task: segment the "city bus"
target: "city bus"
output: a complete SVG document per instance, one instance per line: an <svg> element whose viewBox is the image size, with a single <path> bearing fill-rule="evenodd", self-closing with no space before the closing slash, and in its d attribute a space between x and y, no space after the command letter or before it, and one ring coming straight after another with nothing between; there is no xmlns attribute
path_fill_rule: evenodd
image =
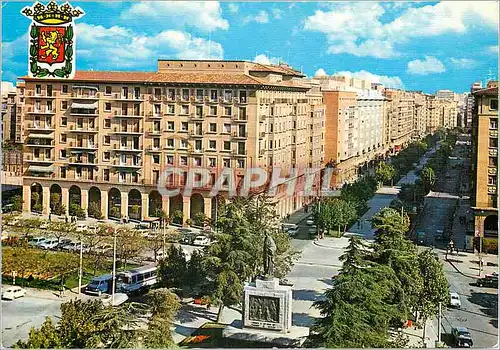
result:
<svg viewBox="0 0 500 350"><path fill-rule="evenodd" d="M127 294L132 294L139 293L149 288L157 283L157 265L147 265L128 271L122 272L118 274L117 287L117 291Z"/></svg>

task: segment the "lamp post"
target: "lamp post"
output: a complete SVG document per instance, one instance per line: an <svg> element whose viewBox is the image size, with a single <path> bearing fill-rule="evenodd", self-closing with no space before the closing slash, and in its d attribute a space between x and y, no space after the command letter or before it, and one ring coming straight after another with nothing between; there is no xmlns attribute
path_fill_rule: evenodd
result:
<svg viewBox="0 0 500 350"><path fill-rule="evenodd" d="M81 293L82 286L83 262L83 241L81 236L80 239L80 248L79 267L79 285L78 294L80 297Z"/></svg>
<svg viewBox="0 0 500 350"><path fill-rule="evenodd" d="M113 258L112 277L112 301L111 305L113 306L114 305L115 287L116 281L115 283L116 269L116 248L117 240L116 229L113 229L114 236L113 249Z"/></svg>

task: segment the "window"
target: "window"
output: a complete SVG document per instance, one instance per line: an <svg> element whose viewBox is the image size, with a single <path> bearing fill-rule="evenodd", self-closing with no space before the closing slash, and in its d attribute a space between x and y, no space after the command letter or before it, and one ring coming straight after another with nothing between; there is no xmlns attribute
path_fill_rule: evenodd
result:
<svg viewBox="0 0 500 350"><path fill-rule="evenodd" d="M62 143L66 143L67 141L67 135L65 134L61 134L60 137L60 142Z"/></svg>
<svg viewBox="0 0 500 350"><path fill-rule="evenodd" d="M270 133L273 133L273 125L271 122L270 127Z"/></svg>
<svg viewBox="0 0 500 350"><path fill-rule="evenodd" d="M189 106L187 105L182 105L181 108L181 114L187 115L188 113L189 115Z"/></svg>
<svg viewBox="0 0 500 350"><path fill-rule="evenodd" d="M167 95L168 99L173 100L175 97L175 89L170 88L170 89L167 90Z"/></svg>
<svg viewBox="0 0 500 350"><path fill-rule="evenodd" d="M128 98L128 87L122 87L122 98Z"/></svg>
<svg viewBox="0 0 500 350"><path fill-rule="evenodd" d="M196 98L199 102L200 101L203 99L204 94L204 90L202 89L197 89L196 92Z"/></svg>
<svg viewBox="0 0 500 350"><path fill-rule="evenodd" d="M104 127L106 128L110 128L111 126L111 119L104 119Z"/></svg>
<svg viewBox="0 0 500 350"><path fill-rule="evenodd" d="M126 182L126 173L122 172L120 173L119 174L119 182L123 183Z"/></svg>
<svg viewBox="0 0 500 350"><path fill-rule="evenodd" d="M61 117L61 126L67 126L67 117Z"/></svg>
<svg viewBox="0 0 500 350"><path fill-rule="evenodd" d="M496 167L498 163L498 159L495 157L489 157L489 163L488 165L492 167Z"/></svg>
<svg viewBox="0 0 500 350"><path fill-rule="evenodd" d="M160 138L154 138L153 141L153 148L155 149L159 149L160 147L160 142L161 144Z"/></svg>
<svg viewBox="0 0 500 350"><path fill-rule="evenodd" d="M66 149L61 149L60 152L60 157L61 159L65 159L67 156Z"/></svg>
<svg viewBox="0 0 500 350"><path fill-rule="evenodd" d="M231 90L225 90L224 93L224 100L230 102L228 101L232 101L233 95L233 91Z"/></svg>
<svg viewBox="0 0 500 350"><path fill-rule="evenodd" d="M52 101L50 100L48 100L46 104L47 108L47 111L52 111L52 106L53 108Z"/></svg>
<svg viewBox="0 0 500 350"><path fill-rule="evenodd" d="M104 138L104 144L109 145L110 143L110 137L109 135L105 135Z"/></svg>
<svg viewBox="0 0 500 350"><path fill-rule="evenodd" d="M223 150L228 151L232 150L231 149L231 142L229 141L224 141L223 144Z"/></svg>
<svg viewBox="0 0 500 350"><path fill-rule="evenodd" d="M231 166L231 162L229 158L223 158L223 167L228 168L232 167Z"/></svg>
<svg viewBox="0 0 500 350"><path fill-rule="evenodd" d="M76 167L76 178L80 178L82 175L82 168L78 167L77 169Z"/></svg>
<svg viewBox="0 0 500 350"><path fill-rule="evenodd" d="M216 116L217 114L217 106L210 106L209 109L209 115L211 115Z"/></svg>
<svg viewBox="0 0 500 350"><path fill-rule="evenodd" d="M36 85L35 92L36 95L40 95L41 93L41 85Z"/></svg>
<svg viewBox="0 0 500 350"><path fill-rule="evenodd" d="M180 159L180 165L185 166L187 166L187 156L181 156Z"/></svg>
<svg viewBox="0 0 500 350"><path fill-rule="evenodd" d="M226 116L230 116L232 113L232 108L230 107L224 107L224 115Z"/></svg>
<svg viewBox="0 0 500 350"><path fill-rule="evenodd" d="M245 90L239 92L240 96L240 102L242 103L246 103L247 101L247 91L243 91Z"/></svg>
<svg viewBox="0 0 500 350"><path fill-rule="evenodd" d="M495 176L488 176L488 185L497 185L497 177Z"/></svg>
<svg viewBox="0 0 500 350"><path fill-rule="evenodd" d="M489 147L492 148L497 148L498 146L498 138L490 138L489 141Z"/></svg>
<svg viewBox="0 0 500 350"><path fill-rule="evenodd" d="M105 181L109 181L110 177L109 174L109 169L103 169L103 176Z"/></svg>
<svg viewBox="0 0 500 350"><path fill-rule="evenodd" d="M77 121L77 128L83 128L83 118L78 118Z"/></svg>
<svg viewBox="0 0 500 350"><path fill-rule="evenodd" d="M159 104L155 104L154 107L154 114L157 115L161 114L161 105Z"/></svg>
<svg viewBox="0 0 500 350"><path fill-rule="evenodd" d="M216 101L217 99L217 90L211 90L210 93L210 97L212 101Z"/></svg>
<svg viewBox="0 0 500 350"><path fill-rule="evenodd" d="M167 106L167 114L175 114L175 105L170 104L168 105Z"/></svg>
<svg viewBox="0 0 500 350"><path fill-rule="evenodd" d="M112 91L111 86L105 86L105 95L111 95Z"/></svg>
<svg viewBox="0 0 500 350"><path fill-rule="evenodd" d="M168 121L167 124L167 130L170 131L174 131L174 122L172 121Z"/></svg>
<svg viewBox="0 0 500 350"><path fill-rule="evenodd" d="M67 92L68 94L68 85L62 85L62 93L66 94Z"/></svg>
<svg viewBox="0 0 500 350"><path fill-rule="evenodd" d="M188 122L181 122L181 131L188 131Z"/></svg>
<svg viewBox="0 0 500 350"><path fill-rule="evenodd" d="M246 117L246 107L240 107L239 110L239 118L240 120L244 120L248 119Z"/></svg>
<svg viewBox="0 0 500 350"><path fill-rule="evenodd" d="M66 169L65 167L61 167L60 170L60 174L61 178L66 178Z"/></svg>
<svg viewBox="0 0 500 350"><path fill-rule="evenodd" d="M226 133L230 133L231 131L231 124L224 124L223 127L223 132Z"/></svg>
<svg viewBox="0 0 500 350"><path fill-rule="evenodd" d="M35 108L34 106L35 111L40 111L41 107L41 102L40 100L36 100L35 103Z"/></svg>
<svg viewBox="0 0 500 350"><path fill-rule="evenodd" d="M498 99L490 99L490 110L498 110Z"/></svg>
<svg viewBox="0 0 500 350"><path fill-rule="evenodd" d="M189 99L189 89L182 89L182 99L186 101L187 100Z"/></svg>
<svg viewBox="0 0 500 350"><path fill-rule="evenodd" d="M241 168L245 168L245 159L238 159L237 164L238 162L238 166L236 167Z"/></svg>
<svg viewBox="0 0 500 350"><path fill-rule="evenodd" d="M160 162L160 155L156 154L155 154L153 155L152 156L153 164L159 164Z"/></svg>
<svg viewBox="0 0 500 350"><path fill-rule="evenodd" d="M216 141L214 140L209 140L208 147L210 149L211 149L215 150L216 148Z"/></svg>
<svg viewBox="0 0 500 350"><path fill-rule="evenodd" d="M180 148L185 149L186 149L188 145L187 140L181 139L180 142Z"/></svg>
<svg viewBox="0 0 500 350"><path fill-rule="evenodd" d="M61 101L61 110L66 110L68 107L68 101Z"/></svg>
<svg viewBox="0 0 500 350"><path fill-rule="evenodd" d="M110 152L103 152L103 160L105 161L109 161L110 159Z"/></svg>
<svg viewBox="0 0 500 350"><path fill-rule="evenodd" d="M202 165L202 158L200 157L195 157L193 160L194 166L198 166L198 167Z"/></svg>
<svg viewBox="0 0 500 350"><path fill-rule="evenodd" d="M196 116L201 117L202 117L203 113L203 106L196 106Z"/></svg>
<svg viewBox="0 0 500 350"><path fill-rule="evenodd" d="M209 126L209 132L211 132L216 133L217 131L217 124L215 123L210 123Z"/></svg>
<svg viewBox="0 0 500 350"><path fill-rule="evenodd" d="M170 139L167 139L166 147L169 148L174 148L174 139L172 138L168 138Z"/></svg>
<svg viewBox="0 0 500 350"><path fill-rule="evenodd" d="M490 124L489 128L494 130L498 129L498 120L496 119L490 118Z"/></svg>
<svg viewBox="0 0 500 350"><path fill-rule="evenodd" d="M134 87L134 97L135 99L139 99L140 97L140 88L138 87Z"/></svg>
<svg viewBox="0 0 500 350"><path fill-rule="evenodd" d="M195 140L195 150L202 150L202 140Z"/></svg>
<svg viewBox="0 0 500 350"><path fill-rule="evenodd" d="M111 103L109 102L105 102L105 106L104 110L107 112L110 112L111 110Z"/></svg>
<svg viewBox="0 0 500 350"><path fill-rule="evenodd" d="M174 160L174 156L172 155L167 155L166 158L166 164L169 165L173 165Z"/></svg>
<svg viewBox="0 0 500 350"><path fill-rule="evenodd" d="M212 157L208 158L209 167L216 167L216 158Z"/></svg>

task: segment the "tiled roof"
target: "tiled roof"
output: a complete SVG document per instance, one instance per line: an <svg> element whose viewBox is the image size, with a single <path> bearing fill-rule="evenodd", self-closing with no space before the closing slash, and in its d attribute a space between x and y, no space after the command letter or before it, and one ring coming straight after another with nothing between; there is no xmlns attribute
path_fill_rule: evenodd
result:
<svg viewBox="0 0 500 350"><path fill-rule="evenodd" d="M87 71L81 70L75 72L75 76L72 80L77 81L114 82L144 82L148 80L155 72L126 71ZM25 80L37 80L37 79L26 76L19 78Z"/></svg>
<svg viewBox="0 0 500 350"><path fill-rule="evenodd" d="M287 75L291 75L300 77L304 77L305 75L291 68L284 66L272 65L268 65L257 63L252 63L252 64L249 70L251 71L270 72L278 73Z"/></svg>
<svg viewBox="0 0 500 350"><path fill-rule="evenodd" d="M477 92L473 92L473 95L498 95L498 87L490 87L492 88L488 88L476 91Z"/></svg>
<svg viewBox="0 0 500 350"><path fill-rule="evenodd" d="M149 82L184 83L197 83L220 84L252 85L260 84L260 81L244 74L230 73L205 73L175 72L170 73L153 73L148 81Z"/></svg>

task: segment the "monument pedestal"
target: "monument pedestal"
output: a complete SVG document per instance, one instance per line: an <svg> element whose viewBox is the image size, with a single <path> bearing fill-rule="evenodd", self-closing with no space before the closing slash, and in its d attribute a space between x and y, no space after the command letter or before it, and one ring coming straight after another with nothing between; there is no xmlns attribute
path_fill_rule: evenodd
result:
<svg viewBox="0 0 500 350"><path fill-rule="evenodd" d="M249 284L244 287L243 294L243 327L263 329L277 331L284 333L289 332L292 326L292 290L291 286L283 286L279 284L279 279L273 278L268 280L257 279L255 284Z"/></svg>

